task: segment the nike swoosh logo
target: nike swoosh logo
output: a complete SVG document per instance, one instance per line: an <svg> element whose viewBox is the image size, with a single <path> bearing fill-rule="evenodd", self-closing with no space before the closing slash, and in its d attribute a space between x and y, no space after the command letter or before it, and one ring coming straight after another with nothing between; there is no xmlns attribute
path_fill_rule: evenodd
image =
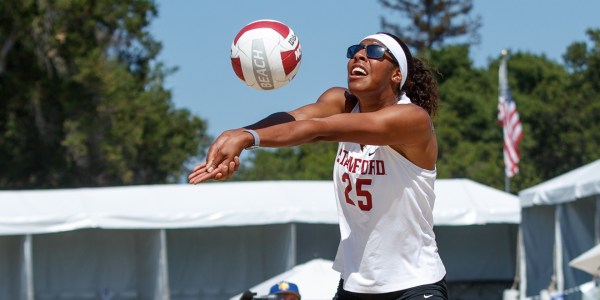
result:
<svg viewBox="0 0 600 300"><path fill-rule="evenodd" d="M369 156L373 156L375 154L375 150L372 152L368 153Z"/></svg>
<svg viewBox="0 0 600 300"><path fill-rule="evenodd" d="M426 299L429 298L433 296L432 294L428 294L430 295L426 295L422 296Z"/></svg>

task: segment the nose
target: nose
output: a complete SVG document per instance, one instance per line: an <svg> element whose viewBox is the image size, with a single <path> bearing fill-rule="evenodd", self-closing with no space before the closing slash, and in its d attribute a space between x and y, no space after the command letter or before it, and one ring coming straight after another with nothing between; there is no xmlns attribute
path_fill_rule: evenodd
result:
<svg viewBox="0 0 600 300"><path fill-rule="evenodd" d="M353 57L352 59L356 61L363 60L367 61L366 51L365 47L357 52L356 53Z"/></svg>

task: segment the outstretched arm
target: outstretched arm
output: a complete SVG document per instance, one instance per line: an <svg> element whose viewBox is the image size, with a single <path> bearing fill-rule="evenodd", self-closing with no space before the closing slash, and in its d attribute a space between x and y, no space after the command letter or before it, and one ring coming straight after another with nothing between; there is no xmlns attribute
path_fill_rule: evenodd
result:
<svg viewBox="0 0 600 300"><path fill-rule="evenodd" d="M242 134L245 129L256 129L265 128L276 125L294 121L295 119L290 113L284 112L279 112L270 115L262 120L251 125L245 126L241 128L224 131L211 145L208 151L209 154L214 149L219 149L234 136ZM240 151L230 162L219 166L219 171L214 174L209 174L214 169L209 170L207 161L201 163L194 167L194 168L188 177L189 183L198 183L210 179L222 181L226 180L231 177L238 168L240 164L239 159Z"/></svg>
<svg viewBox="0 0 600 300"><path fill-rule="evenodd" d="M372 112L356 113L338 113L323 117L308 118L275 125L255 130L261 138L261 146L279 148L299 145L317 141L352 142L360 144L379 145L388 145L422 168L433 169L437 155L437 145L430 117L424 109L416 105L392 105ZM236 160L243 149L250 146L254 143L254 137L249 133L242 131L225 137L221 136L209 149L206 163L189 177L191 183L198 183L211 179L221 180L230 170L231 162Z"/></svg>
<svg viewBox="0 0 600 300"><path fill-rule="evenodd" d="M206 161L196 166L188 176L189 183L195 184L211 179L223 181L231 177L239 166L239 157L243 149L251 146L254 142L252 135L243 131L246 129L251 129L255 130L268 128L283 124L316 118L321 118L344 112L349 101L347 91L342 88L331 88L322 94L316 102L299 108L289 112L281 112L272 114L258 122L244 127L225 131L217 138L209 148Z"/></svg>

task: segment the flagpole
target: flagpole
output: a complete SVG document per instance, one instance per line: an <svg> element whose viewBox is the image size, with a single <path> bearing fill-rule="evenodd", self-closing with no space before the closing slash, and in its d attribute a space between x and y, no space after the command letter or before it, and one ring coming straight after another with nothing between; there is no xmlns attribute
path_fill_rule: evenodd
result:
<svg viewBox="0 0 600 300"><path fill-rule="evenodd" d="M525 254L523 250L521 225L517 234L515 272L512 289L518 289L521 296L524 295L524 290L525 278L520 278L526 274L524 274L525 268ZM506 118L507 115L512 114L505 105L502 113L503 139L504 137L503 146L505 184L505 192L510 193L510 179L507 162L518 163L518 157L516 161L512 157L507 160L507 146L506 139L507 132L514 133L512 129L507 131L507 127L515 125L512 118ZM506 67L508 52L505 48L501 52L501 57L499 73L499 102L512 101L508 85L508 79ZM520 124L517 133L519 133L516 143L517 145L520 140ZM514 175L514 170L513 166L510 166L510 175ZM510 135L512 143L514 140L514 136ZM516 106L513 102L513 106L516 114ZM500 112L499 114L499 122L500 120Z"/></svg>

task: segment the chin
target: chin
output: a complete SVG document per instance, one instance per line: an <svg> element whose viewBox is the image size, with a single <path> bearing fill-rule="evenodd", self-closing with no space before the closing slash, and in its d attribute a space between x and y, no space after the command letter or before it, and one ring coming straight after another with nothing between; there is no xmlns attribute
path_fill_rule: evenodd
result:
<svg viewBox="0 0 600 300"><path fill-rule="evenodd" d="M348 83L347 81L348 87L350 89L359 89L364 88L364 83L361 82L356 80L348 79Z"/></svg>
<svg viewBox="0 0 600 300"><path fill-rule="evenodd" d="M369 89L368 85L365 84L361 82L351 81L349 81L348 84L348 89L352 94L361 92L368 91Z"/></svg>

